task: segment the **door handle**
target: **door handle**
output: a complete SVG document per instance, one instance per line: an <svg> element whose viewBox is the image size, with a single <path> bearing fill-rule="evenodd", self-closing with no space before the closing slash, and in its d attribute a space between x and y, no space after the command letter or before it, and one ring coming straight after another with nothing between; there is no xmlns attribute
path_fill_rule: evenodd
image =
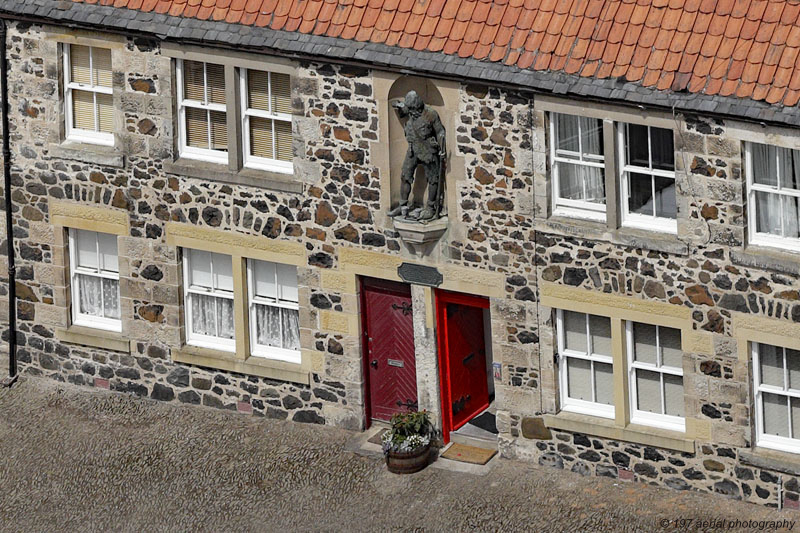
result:
<svg viewBox="0 0 800 533"><path fill-rule="evenodd" d="M462 364L465 365L475 356L475 352L471 353L466 357L462 360Z"/></svg>
<svg viewBox="0 0 800 533"><path fill-rule="evenodd" d="M377 369L378 367L378 361L377 359L373 359L370 364L374 369Z"/></svg>

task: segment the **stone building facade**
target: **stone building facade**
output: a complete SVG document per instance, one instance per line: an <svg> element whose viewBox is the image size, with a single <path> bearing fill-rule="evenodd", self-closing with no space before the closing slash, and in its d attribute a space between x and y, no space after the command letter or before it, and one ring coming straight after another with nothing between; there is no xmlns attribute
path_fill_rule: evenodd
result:
<svg viewBox="0 0 800 533"><path fill-rule="evenodd" d="M417 405L430 411L441 429L446 412L440 295L466 294L486 301L486 354L501 455L581 473L718 493L767 505L800 507L800 461L796 454L760 447L752 346L758 343L799 350L800 279L795 252L753 243L748 210L748 142L800 149L796 129L690 112L544 95L521 86L431 76L320 57L291 58L175 42L150 35L130 36L13 20L8 25L10 139L16 273L18 359L20 372L167 401L206 405L269 417L363 429L370 424L369 359L365 342L364 279L403 282L398 266L424 266L441 274L441 283L410 283ZM446 226L442 236L424 245L414 244L387 212L398 200L399 172L405 148L400 122L389 103L416 89L441 116L447 132ZM676 214L669 231L627 227L619 184L625 123L672 131ZM292 174L242 167L237 82L243 68L290 73L291 81ZM559 114L600 120L605 147L606 212L591 219L563 214L555 204L553 124ZM642 323L679 332L681 429L633 422L629 326ZM559 325L567 312L608 318L611 356L603 364L613 368L612 417L599 417L564 409L565 354L559 347ZM298 361L257 358L250 353L247 300L248 266L253 259L297 267ZM228 164L190 160L179 153L178 61L204 61L225 67ZM111 50L113 146L70 142L65 131L65 49L71 45ZM70 231L101 232L117 239L120 331L106 331L74 324ZM225 353L189 342L185 277L187 249L221 254L232 260L234 350ZM8 273L4 263L2 292L7 305Z"/></svg>

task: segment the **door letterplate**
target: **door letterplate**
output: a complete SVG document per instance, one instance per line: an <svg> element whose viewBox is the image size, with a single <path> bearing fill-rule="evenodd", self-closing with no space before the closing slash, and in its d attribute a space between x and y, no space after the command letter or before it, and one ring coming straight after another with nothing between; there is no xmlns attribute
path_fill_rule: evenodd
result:
<svg viewBox="0 0 800 533"><path fill-rule="evenodd" d="M389 358L388 360L387 358L387 363L390 367L391 366L402 368L404 367L404 363L403 361Z"/></svg>

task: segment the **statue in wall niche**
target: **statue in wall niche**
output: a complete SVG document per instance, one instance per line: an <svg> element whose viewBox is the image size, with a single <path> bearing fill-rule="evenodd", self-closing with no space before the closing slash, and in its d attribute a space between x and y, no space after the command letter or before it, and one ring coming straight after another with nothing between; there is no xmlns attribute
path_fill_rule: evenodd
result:
<svg viewBox="0 0 800 533"><path fill-rule="evenodd" d="M423 102L422 98L413 90L407 93L403 101L396 101L391 104L401 118L408 117L404 127L404 134L409 146L402 166L401 177L401 203L387 214L391 217L399 216L415 221L426 222L440 217L443 200L443 196L446 156L445 129L437 112ZM427 184L427 200L424 206L415 207L409 203L409 199L418 166L422 166Z"/></svg>

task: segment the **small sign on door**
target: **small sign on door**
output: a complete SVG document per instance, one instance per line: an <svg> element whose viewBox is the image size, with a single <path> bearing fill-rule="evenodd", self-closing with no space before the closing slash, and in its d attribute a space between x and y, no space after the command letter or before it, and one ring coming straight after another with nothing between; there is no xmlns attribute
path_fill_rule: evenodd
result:
<svg viewBox="0 0 800 533"><path fill-rule="evenodd" d="M404 363L402 360L398 360L389 358L387 361L388 365L400 368L404 368Z"/></svg>
<svg viewBox="0 0 800 533"><path fill-rule="evenodd" d="M493 362L492 364L493 372L493 376L494 380L499 381L502 379L502 370L501 363L497 362Z"/></svg>

